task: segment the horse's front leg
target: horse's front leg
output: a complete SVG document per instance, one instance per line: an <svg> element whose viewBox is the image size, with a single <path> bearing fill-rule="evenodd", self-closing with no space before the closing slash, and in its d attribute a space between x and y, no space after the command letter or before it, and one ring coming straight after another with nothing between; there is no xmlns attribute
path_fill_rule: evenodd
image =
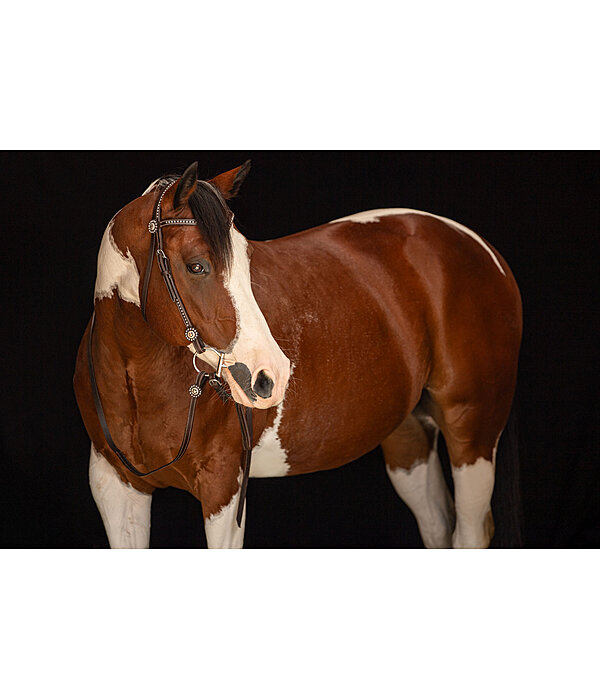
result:
<svg viewBox="0 0 600 700"><path fill-rule="evenodd" d="M246 513L245 505L240 528L236 520L240 495L240 489L241 475L236 481L227 485L221 482L211 484L203 489L202 505L205 516L205 530L208 548L239 549L243 547Z"/></svg>
<svg viewBox="0 0 600 700"><path fill-rule="evenodd" d="M149 548L152 495L140 492L132 486L121 481L116 471L103 455L97 452L92 444L90 453L89 476L91 491L103 521L111 548Z"/></svg>

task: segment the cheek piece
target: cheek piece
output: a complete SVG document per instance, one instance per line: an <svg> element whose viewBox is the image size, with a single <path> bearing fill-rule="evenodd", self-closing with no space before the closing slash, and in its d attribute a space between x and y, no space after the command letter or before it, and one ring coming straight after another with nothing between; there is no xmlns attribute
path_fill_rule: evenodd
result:
<svg viewBox="0 0 600 700"><path fill-rule="evenodd" d="M92 317L88 339L88 368L95 407L104 436L109 446L126 469L138 477L143 478L172 465L184 456L190 441L194 420L196 404L207 382L226 404L232 397L221 377L223 367L228 365L224 353L204 343L190 319L176 285L169 260L164 251L162 228L169 225L188 226L197 226L196 219L161 219L161 205L165 194L174 183L171 183L159 193L154 209L154 217L148 225L151 241L142 290L141 305L141 314L145 321L149 286L155 252L157 264L170 297L176 305L185 327L184 338L194 346L193 366L197 373L196 381L189 387L190 401L185 429L178 453L170 462L146 472L139 471L116 445L108 427L99 392L94 368L92 352L92 342L95 319L95 311ZM241 524L247 489L251 461L253 437L252 422L252 409L235 402L236 409L240 425L243 451L241 468L243 475L236 519L239 528ZM196 357L208 351L214 352L219 356L216 372L210 373L199 370L196 364Z"/></svg>

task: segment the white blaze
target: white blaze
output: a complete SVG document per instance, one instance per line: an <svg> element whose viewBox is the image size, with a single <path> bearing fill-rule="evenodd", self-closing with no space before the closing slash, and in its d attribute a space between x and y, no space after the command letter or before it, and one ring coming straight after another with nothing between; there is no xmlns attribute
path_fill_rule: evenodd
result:
<svg viewBox="0 0 600 700"><path fill-rule="evenodd" d="M274 382L273 396L269 399L257 398L255 404L257 408L265 408L279 403L283 398L290 372L290 362L274 339L264 316L256 301L251 287L250 266L246 238L232 225L230 230L232 247L232 259L229 271L225 276L224 285L230 296L236 315L236 323L237 333L226 356L226 366L239 362L245 364L252 374L253 383L259 370L264 369ZM247 403L248 399L238 387L236 382L232 379L229 384L235 400L241 403ZM219 358L210 350L202 354L202 358L215 368ZM192 353L194 346L188 346Z"/></svg>
<svg viewBox="0 0 600 700"><path fill-rule="evenodd" d="M230 271L225 280L224 285L230 296L236 312L237 334L232 344L231 356L252 368L253 360L257 360L267 352L273 356L284 355L274 340L263 314L256 301L251 288L250 262L247 250L247 242L244 236L232 226L230 231L232 246L232 262Z"/></svg>

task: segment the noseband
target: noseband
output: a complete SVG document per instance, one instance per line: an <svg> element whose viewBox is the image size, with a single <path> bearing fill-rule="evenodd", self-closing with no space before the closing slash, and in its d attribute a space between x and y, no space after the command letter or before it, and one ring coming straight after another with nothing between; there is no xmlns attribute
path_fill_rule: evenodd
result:
<svg viewBox="0 0 600 700"><path fill-rule="evenodd" d="M141 303L141 312L145 321L149 286L155 253L158 266L170 297L177 307L185 327L184 336L194 347L193 366L197 373L196 381L189 387L190 401L186 425L179 451L172 461L146 472L140 472L116 445L109 430L99 393L92 356L92 341L95 317L93 312L88 340L88 365L93 398L100 425L108 445L126 468L137 477L144 478L170 466L182 458L188 447L194 422L196 403L207 381L225 403L232 398L221 377L222 370L225 365L225 353L207 344L201 339L197 330L192 324L176 285L169 259L164 251L162 229L169 225L188 226L198 226L196 219L161 219L161 205L165 194L174 183L170 183L158 195L154 209L154 216L148 225L151 241L142 290ZM235 402L236 408L241 430L243 450L243 475L236 519L240 528L248 484L252 450L252 409ZM218 354L217 370L211 374L198 369L196 365L196 357L208 351Z"/></svg>

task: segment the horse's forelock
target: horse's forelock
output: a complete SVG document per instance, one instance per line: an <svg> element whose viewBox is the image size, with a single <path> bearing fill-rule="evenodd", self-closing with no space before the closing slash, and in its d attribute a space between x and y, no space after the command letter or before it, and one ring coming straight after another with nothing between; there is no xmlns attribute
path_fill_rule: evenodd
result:
<svg viewBox="0 0 600 700"><path fill-rule="evenodd" d="M233 215L218 189L206 181L198 181L198 185L187 201L193 215L203 232L215 265L220 270L229 270L232 258L231 225ZM180 177L176 174L169 174L160 177L150 184L143 194L144 195L165 187L173 183Z"/></svg>
<svg viewBox="0 0 600 700"><path fill-rule="evenodd" d="M210 250L214 263L218 269L225 270L229 269L232 257L231 226L233 215L219 191L209 183L204 181L199 181L197 187L188 200L193 216L201 227Z"/></svg>

